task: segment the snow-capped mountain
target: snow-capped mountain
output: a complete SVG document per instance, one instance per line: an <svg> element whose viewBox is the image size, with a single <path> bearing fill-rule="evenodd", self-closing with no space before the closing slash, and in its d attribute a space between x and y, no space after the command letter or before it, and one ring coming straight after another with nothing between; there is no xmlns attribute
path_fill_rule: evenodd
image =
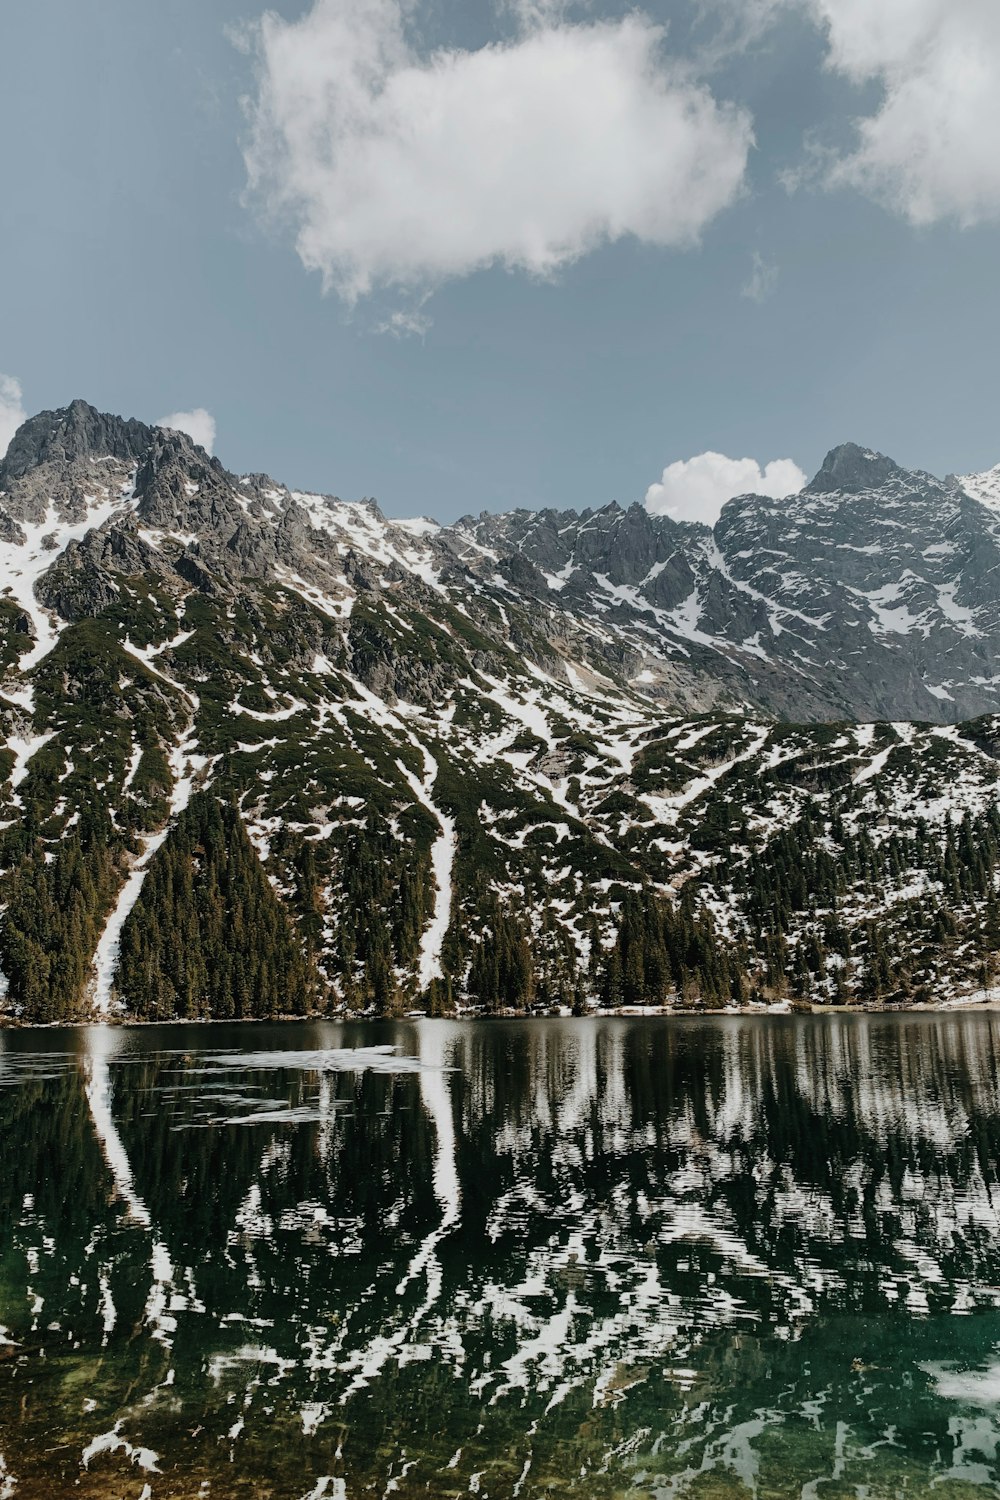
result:
<svg viewBox="0 0 1000 1500"><path fill-rule="evenodd" d="M455 529L519 560L521 587L528 585L529 563L537 569L536 594L616 627L643 656L641 686L676 702L683 682L699 707L751 705L788 718L916 718L949 723L1000 707L997 656L1000 633L1000 520L987 505L990 475L977 477L982 500L968 494L958 483L904 470L880 455L847 444L830 453L818 475L799 495L780 500L746 494L728 502L714 531L614 505L596 513L546 512L483 517Z"/></svg>
<svg viewBox="0 0 1000 1500"><path fill-rule="evenodd" d="M966 482L908 472L866 449L839 447L798 497L732 499L713 531L622 508L470 517L453 526L385 519L375 504L294 492L262 475L235 476L180 434L101 414L81 401L25 423L0 467L0 711L6 738L0 766L0 954L9 1010L38 1019L125 1007L141 1015L298 1013L328 1006L420 1006L742 1001L787 996L881 1000L991 983L1000 816L996 811L1000 621L998 515Z"/></svg>

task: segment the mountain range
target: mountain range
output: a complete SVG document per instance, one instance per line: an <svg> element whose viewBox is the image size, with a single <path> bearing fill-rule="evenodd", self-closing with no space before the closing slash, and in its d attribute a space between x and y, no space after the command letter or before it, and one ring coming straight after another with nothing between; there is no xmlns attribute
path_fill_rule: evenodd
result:
<svg viewBox="0 0 1000 1500"><path fill-rule="evenodd" d="M294 491L262 474L234 475L182 433L108 415L80 401L26 421L0 463L0 965L7 1018L237 1016L372 1011L784 1003L913 1004L991 990L1000 930L995 878L1000 857L1000 469L940 480L850 443L834 449L798 496L735 496L712 529L630 507L469 515L452 525L385 518L376 503Z"/></svg>

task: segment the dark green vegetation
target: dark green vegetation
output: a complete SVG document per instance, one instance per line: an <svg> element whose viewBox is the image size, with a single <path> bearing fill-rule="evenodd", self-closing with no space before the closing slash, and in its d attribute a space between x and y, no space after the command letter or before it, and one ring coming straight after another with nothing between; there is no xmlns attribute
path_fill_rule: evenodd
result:
<svg viewBox="0 0 1000 1500"><path fill-rule="evenodd" d="M122 933L117 985L127 1009L142 1019L198 1018L243 1019L289 1014L308 1014L316 1008L316 981L289 915L273 891L235 809L201 793L182 811L167 843L154 855L140 895Z"/></svg>
<svg viewBox="0 0 1000 1500"><path fill-rule="evenodd" d="M79 1017L90 968L90 960L118 889L120 877L106 820L103 830L89 823L63 840L49 862L43 842L37 840L6 880L7 904L3 917L3 952L10 997L26 1021L41 1022Z"/></svg>

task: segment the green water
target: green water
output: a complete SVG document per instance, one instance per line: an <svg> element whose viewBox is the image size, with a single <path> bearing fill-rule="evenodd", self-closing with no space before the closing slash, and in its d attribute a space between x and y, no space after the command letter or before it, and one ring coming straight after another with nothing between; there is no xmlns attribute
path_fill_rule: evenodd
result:
<svg viewBox="0 0 1000 1500"><path fill-rule="evenodd" d="M795 1497L811 1500L1000 1495L1000 1016L962 1016L511 1022L28 1030L0 1036L0 1500L57 1496L306 1500L408 1497Z"/></svg>

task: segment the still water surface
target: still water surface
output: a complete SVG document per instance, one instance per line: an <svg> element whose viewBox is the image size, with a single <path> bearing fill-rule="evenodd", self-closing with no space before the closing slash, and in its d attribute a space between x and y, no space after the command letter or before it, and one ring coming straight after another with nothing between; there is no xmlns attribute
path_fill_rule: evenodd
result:
<svg viewBox="0 0 1000 1500"><path fill-rule="evenodd" d="M305 1500L477 1496L481 1499L791 1496L817 1500L1000 1496L1000 1015L368 1024L21 1031L0 1037L0 1500L57 1496Z"/></svg>

